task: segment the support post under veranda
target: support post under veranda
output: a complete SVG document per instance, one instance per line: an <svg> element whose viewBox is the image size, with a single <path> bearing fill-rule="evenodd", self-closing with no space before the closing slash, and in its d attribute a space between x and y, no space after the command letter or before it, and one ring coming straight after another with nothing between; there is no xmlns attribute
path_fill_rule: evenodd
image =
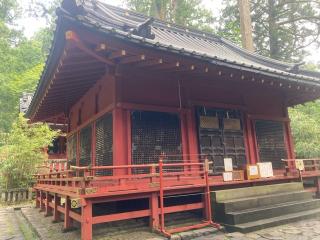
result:
<svg viewBox="0 0 320 240"><path fill-rule="evenodd" d="M70 216L71 204L70 197L66 196L65 197L65 201L64 218L64 224L63 231L66 232L72 229L73 222Z"/></svg>
<svg viewBox="0 0 320 240"><path fill-rule="evenodd" d="M59 207L61 203L61 199L56 192L55 194L54 192L54 200L53 215L53 221L54 223L60 221L60 212L58 210L58 205Z"/></svg>
<svg viewBox="0 0 320 240"><path fill-rule="evenodd" d="M92 240L92 223L93 219L92 214L93 216L92 209L92 201L86 199L85 204L82 205L81 226L81 240Z"/></svg>
<svg viewBox="0 0 320 240"><path fill-rule="evenodd" d="M45 207L45 216L51 216L52 214L52 209L50 205L50 204L52 200L52 195L48 192L46 192Z"/></svg>

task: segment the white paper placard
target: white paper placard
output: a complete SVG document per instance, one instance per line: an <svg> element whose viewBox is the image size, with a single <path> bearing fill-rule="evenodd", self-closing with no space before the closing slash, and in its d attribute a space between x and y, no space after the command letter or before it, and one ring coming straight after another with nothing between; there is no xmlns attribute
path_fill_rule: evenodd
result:
<svg viewBox="0 0 320 240"><path fill-rule="evenodd" d="M228 181L232 181L233 179L233 173L231 172L223 172L223 179L225 182Z"/></svg>
<svg viewBox="0 0 320 240"><path fill-rule="evenodd" d="M232 158L224 158L224 167L226 172L233 171L233 167Z"/></svg>
<svg viewBox="0 0 320 240"><path fill-rule="evenodd" d="M304 163L303 160L301 160L297 159L296 161L295 159L295 163L296 169L297 169L301 171L304 171L305 169Z"/></svg>
<svg viewBox="0 0 320 240"><path fill-rule="evenodd" d="M273 172L272 163L270 162L260 162L262 163L257 163L257 164L259 168L260 177L263 178L273 177Z"/></svg>

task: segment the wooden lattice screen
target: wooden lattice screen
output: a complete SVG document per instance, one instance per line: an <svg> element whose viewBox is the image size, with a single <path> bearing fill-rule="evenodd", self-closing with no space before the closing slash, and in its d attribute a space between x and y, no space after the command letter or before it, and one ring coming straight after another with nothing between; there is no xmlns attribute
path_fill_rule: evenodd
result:
<svg viewBox="0 0 320 240"><path fill-rule="evenodd" d="M96 121L96 165L99 166L111 166L113 163L113 126L112 113L111 115L110 113L103 116ZM96 175L112 175L112 170L98 170L100 171L96 171Z"/></svg>
<svg viewBox="0 0 320 240"><path fill-rule="evenodd" d="M92 126L91 124L80 130L80 158L79 165L82 166L87 166L91 165L91 153L92 135Z"/></svg>
<svg viewBox="0 0 320 240"><path fill-rule="evenodd" d="M272 121L262 120L257 120L255 123L256 138L257 140L259 155L261 162L272 162L274 168L283 168L284 164L280 159L287 159L287 154L284 137L284 126L283 122Z"/></svg>
<svg viewBox="0 0 320 240"><path fill-rule="evenodd" d="M178 115L176 114L157 112L145 111L135 111L131 113L132 131L132 158L133 164L143 164L158 163L160 155L163 153L169 155L163 160L169 162L182 162L181 153L181 138L180 119ZM148 172L148 169L134 169L133 173L143 173ZM174 169L166 169L170 171L180 170L176 168ZM177 155L175 156L168 156L170 155Z"/></svg>
<svg viewBox="0 0 320 240"><path fill-rule="evenodd" d="M74 166L76 165L76 161L77 143L77 136L78 135L74 134L70 136L69 136L67 140L67 154L68 164Z"/></svg>

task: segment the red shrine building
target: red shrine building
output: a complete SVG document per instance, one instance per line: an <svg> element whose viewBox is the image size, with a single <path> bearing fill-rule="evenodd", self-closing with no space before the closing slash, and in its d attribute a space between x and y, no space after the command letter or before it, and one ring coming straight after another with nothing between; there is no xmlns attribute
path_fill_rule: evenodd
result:
<svg viewBox="0 0 320 240"><path fill-rule="evenodd" d="M244 50L229 41L218 36L150 18L134 12L104 4L98 1L85 1L65 0L57 11L58 17L53 43L42 75L27 113L32 122L43 121L67 126L67 167L39 175L35 186L37 206L57 220L63 217L65 229L71 228L73 221L81 222L82 239L92 239L92 225L106 222L143 217L150 217L150 227L160 231L168 236L175 232L214 224L212 220L210 190L228 187L237 188L254 182L259 184L288 181L297 177L291 159L296 159L287 108L292 106L317 99L320 95L320 74L304 70L297 64L290 64L267 58ZM169 231L164 226L165 214L204 208L204 221L197 225ZM246 168L264 162L271 163L274 176L270 178L246 178ZM94 211L96 205L125 201L135 201L140 199L142 204L139 208L115 209L110 214ZM164 197L174 195L185 194L204 193L202 198L169 203ZM229 181L223 178L227 158L234 174Z"/></svg>

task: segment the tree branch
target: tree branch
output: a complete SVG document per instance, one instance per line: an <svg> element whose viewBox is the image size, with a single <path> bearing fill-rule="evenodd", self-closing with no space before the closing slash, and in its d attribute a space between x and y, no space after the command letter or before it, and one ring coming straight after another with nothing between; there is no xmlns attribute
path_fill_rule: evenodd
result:
<svg viewBox="0 0 320 240"><path fill-rule="evenodd" d="M319 17L317 16L304 16L300 17L293 19L288 20L277 23L278 25L282 25L295 22L302 20L319 20L320 22L320 15Z"/></svg>

